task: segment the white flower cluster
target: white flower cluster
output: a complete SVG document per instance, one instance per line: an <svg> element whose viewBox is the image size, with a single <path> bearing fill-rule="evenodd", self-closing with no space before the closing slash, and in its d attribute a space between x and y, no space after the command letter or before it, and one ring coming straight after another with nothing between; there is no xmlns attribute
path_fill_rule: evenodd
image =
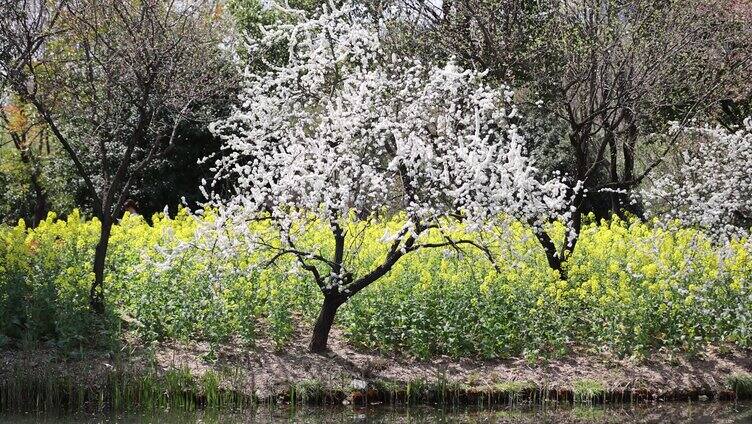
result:
<svg viewBox="0 0 752 424"><path fill-rule="evenodd" d="M752 220L752 122L752 117L745 119L745 127L735 132L730 132L721 128L675 128L674 131L681 131L681 135L686 137L693 142L680 152L680 164L670 171L655 179L651 187L644 190L642 194L646 202L646 206L651 215L667 220L679 219L685 224L702 227L718 240L723 240L748 235Z"/></svg>
<svg viewBox="0 0 752 424"><path fill-rule="evenodd" d="M345 219L362 218L392 211L405 211L408 218L403 235L416 233L446 217L460 217L464 222L479 223L503 213L534 221L564 207L567 188L557 177L544 182L523 150L521 136L509 121L517 112L511 101L512 93L507 87L492 87L484 81L484 73L460 68L452 62L442 67L430 66L408 58L385 55L381 48L376 27L360 16L356 7L326 8L316 17L265 29L261 40L249 49L259 55L285 51L284 65L267 64L264 71L248 68L238 107L229 118L213 123L209 129L223 140L223 157L216 162L217 180L232 181L236 195L230 200L213 199L224 210L251 220L262 215L272 218L284 234L305 229L299 223L312 215L333 225Z"/></svg>

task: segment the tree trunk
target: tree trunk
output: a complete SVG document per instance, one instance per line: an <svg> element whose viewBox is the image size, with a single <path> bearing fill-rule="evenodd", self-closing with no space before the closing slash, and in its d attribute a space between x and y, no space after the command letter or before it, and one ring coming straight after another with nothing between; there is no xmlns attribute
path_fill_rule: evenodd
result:
<svg viewBox="0 0 752 424"><path fill-rule="evenodd" d="M543 248L550 268L558 272L561 280L566 280L567 276L564 269L561 255L565 254L563 253L559 254L553 241L549 235L545 231L542 227L536 229L535 223L531 221L530 224L535 230L536 237Z"/></svg>
<svg viewBox="0 0 752 424"><path fill-rule="evenodd" d="M39 164L34 159L29 147L23 147L28 145L25 135L23 139L17 135L12 135L14 144L19 151L22 163L29 165L31 168L30 178L31 186L35 196L35 204L32 218L31 227L36 228L42 220L46 218L48 210L47 196L40 182L40 177L41 173L39 168Z"/></svg>
<svg viewBox="0 0 752 424"><path fill-rule="evenodd" d="M558 272L560 280L566 281L568 277L566 270L564 268L562 259L559 256L555 251L551 251L547 248L544 248L546 255L548 264L550 268Z"/></svg>
<svg viewBox="0 0 752 424"><path fill-rule="evenodd" d="M40 222L46 218L48 211L48 207L47 198L46 194L39 183L38 179L36 174L33 174L31 180L33 189L35 193L35 200L34 215L32 225L34 227L38 226Z"/></svg>
<svg viewBox="0 0 752 424"><path fill-rule="evenodd" d="M618 167L618 154L615 136L612 128L606 126L604 138L606 137L610 154L609 167L609 175L611 183L618 183L619 181L617 165ZM616 215L620 216L620 205L618 193L611 191L609 193L611 216Z"/></svg>
<svg viewBox="0 0 752 424"><path fill-rule="evenodd" d="M95 279L91 286L89 300L92 311L98 314L104 314L104 286L103 288L105 263L112 226L112 222L111 217L107 216L102 219L102 224L99 241L96 247L94 262L94 269Z"/></svg>
<svg viewBox="0 0 752 424"><path fill-rule="evenodd" d="M342 305L345 299L339 295L326 294L320 313L315 324L311 341L309 346L309 350L314 353L320 353L325 352L328 348L328 337L335 318L338 307Z"/></svg>

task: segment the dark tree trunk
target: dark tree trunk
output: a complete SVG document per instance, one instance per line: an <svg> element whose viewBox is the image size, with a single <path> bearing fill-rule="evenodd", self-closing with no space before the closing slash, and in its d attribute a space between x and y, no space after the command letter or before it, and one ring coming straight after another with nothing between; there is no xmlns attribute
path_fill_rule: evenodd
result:
<svg viewBox="0 0 752 424"><path fill-rule="evenodd" d="M561 280L566 280L567 278L563 265L563 260L556 247L554 242L551 238L545 231L543 228L537 228L535 232L536 237L543 248L550 268L558 272ZM536 225L532 222L531 224L535 230Z"/></svg>
<svg viewBox="0 0 752 424"><path fill-rule="evenodd" d="M550 268L558 272L560 280L566 281L568 277L565 269L564 268L564 262L561 257L557 253L555 249L551 250L546 246L544 244L544 248L546 255L547 261Z"/></svg>
<svg viewBox="0 0 752 424"><path fill-rule="evenodd" d="M543 228L538 228L535 232L536 237L544 250L549 267L559 273L560 280L567 280L568 276L567 271L564 266L569 256L573 251L577 243L581 230L582 216L580 203L582 199L578 195L574 202L576 209L572 215L571 230L573 233L573 238L570 240L566 234L564 244L565 248L564 252L558 252L554 240L547 234ZM531 222L531 226L535 227L535 224Z"/></svg>
<svg viewBox="0 0 752 424"><path fill-rule="evenodd" d="M538 228L535 234L538 241L543 248L550 268L557 271L561 280L567 280L568 276L565 267L565 263L575 246L581 230L581 216L584 200L582 191L574 197L572 206L576 207L572 217L572 230L575 236L571 241L567 233L563 242L566 251L558 252L555 241L547 234L543 228ZM590 136L590 125L581 125L577 123L572 112L570 112L570 129L569 140L573 150L576 161L575 170L578 179L587 187L590 183L591 170L588 158L588 143ZM531 222L532 227L536 225Z"/></svg>
<svg viewBox="0 0 752 424"><path fill-rule="evenodd" d="M624 171L622 181L626 183L626 192L623 196L622 208L644 220L644 215L641 207L631 201L631 190L633 187L635 164L635 159L638 134L637 118L635 113L631 109L627 108L625 113L627 124L626 139L623 146L624 166Z"/></svg>
<svg viewBox="0 0 752 424"><path fill-rule="evenodd" d="M34 216L32 226L35 227L39 225L39 223L45 219L47 215L49 207L48 208L47 198L46 194L39 183L38 179L36 174L33 174L31 180L33 189L35 193L35 199Z"/></svg>
<svg viewBox="0 0 752 424"><path fill-rule="evenodd" d="M328 339L338 308L350 298L376 281L390 271L396 262L409 251L413 250L416 239L411 235L402 244L400 240L393 242L385 261L368 273L352 282L352 275L338 276L339 281L336 281L335 287L343 286L347 287L347 292L341 292L336 288L326 288L315 267L311 267L314 277L324 293L324 301L319 315L315 324L309 350L314 353L325 352L328 348ZM335 257L338 259L333 267L333 272L338 275L342 270L342 261L344 249L344 232L335 224L332 229L335 240ZM418 233L422 232L423 228L418 226Z"/></svg>
<svg viewBox="0 0 752 424"><path fill-rule="evenodd" d="M32 189L35 196L35 204L32 218L31 227L34 228L38 226L41 221L45 219L48 211L48 207L47 196L40 182L40 177L41 173L39 168L39 164L34 159L29 147L25 147L28 143L25 136L21 137L17 135L11 135L15 146L19 150L22 163L29 165L31 168L30 180Z"/></svg>
<svg viewBox="0 0 752 424"><path fill-rule="evenodd" d="M109 216L105 216L102 220L102 224L99 241L96 247L94 262L94 269L95 279L91 286L89 299L91 308L96 314L104 314L104 289L103 285L104 279L105 262L112 226L112 221Z"/></svg>
<svg viewBox="0 0 752 424"><path fill-rule="evenodd" d="M326 295L319 315L315 324L311 341L309 346L309 350L314 353L320 353L325 352L328 348L328 339L331 328L334 322L337 310L344 302L346 299L340 295Z"/></svg>
<svg viewBox="0 0 752 424"><path fill-rule="evenodd" d="M442 3L442 17L446 23L450 22L452 9L452 1L450 0L444 0Z"/></svg>
<svg viewBox="0 0 752 424"><path fill-rule="evenodd" d="M608 146L610 154L609 167L609 172L610 182L619 183L618 171L617 167L618 163L618 154L615 136L612 128L607 126L605 129L605 136ZM609 193L611 215L615 214L619 215L620 211L620 205L618 193L612 192Z"/></svg>

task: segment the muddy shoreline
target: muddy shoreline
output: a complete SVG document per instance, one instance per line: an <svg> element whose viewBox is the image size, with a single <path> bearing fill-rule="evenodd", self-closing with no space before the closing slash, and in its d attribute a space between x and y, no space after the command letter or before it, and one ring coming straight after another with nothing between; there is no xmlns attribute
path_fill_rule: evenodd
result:
<svg viewBox="0 0 752 424"><path fill-rule="evenodd" d="M575 349L563 357L532 362L523 358L490 361L441 357L423 361L401 355L385 355L353 348L339 335L334 335L330 352L323 355L307 353L304 337L281 350L275 350L270 343L259 342L254 348L230 343L213 349L206 343L162 343L147 347L127 342L118 353L92 352L65 353L49 349L0 351L0 411L61 408L70 410L113 409L147 405L192 408L246 408L257 404L444 405L546 404L551 403L631 403L681 401L703 402L743 400L752 398L752 391L732 381L732 376L752 376L752 352L730 346L711 346L692 355L657 351L642 359L618 358L607 354Z"/></svg>

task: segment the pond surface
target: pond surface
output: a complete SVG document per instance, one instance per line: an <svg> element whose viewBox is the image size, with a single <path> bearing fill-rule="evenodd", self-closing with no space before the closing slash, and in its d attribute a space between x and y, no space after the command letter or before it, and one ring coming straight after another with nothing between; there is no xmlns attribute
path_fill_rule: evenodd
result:
<svg viewBox="0 0 752 424"><path fill-rule="evenodd" d="M708 402L704 403L667 403L635 405L586 406L564 406L524 408L519 406L488 409L467 408L439 409L431 407L398 407L374 406L366 408L340 407L271 408L263 407L251 412L226 414L207 411L191 413L165 412L146 414L89 415L44 415L32 414L0 415L0 422L17 424L36 423L147 423L181 424L186 423L357 423L589 423L682 423L693 424L716 423L731 424L752 423L752 403L726 403Z"/></svg>

